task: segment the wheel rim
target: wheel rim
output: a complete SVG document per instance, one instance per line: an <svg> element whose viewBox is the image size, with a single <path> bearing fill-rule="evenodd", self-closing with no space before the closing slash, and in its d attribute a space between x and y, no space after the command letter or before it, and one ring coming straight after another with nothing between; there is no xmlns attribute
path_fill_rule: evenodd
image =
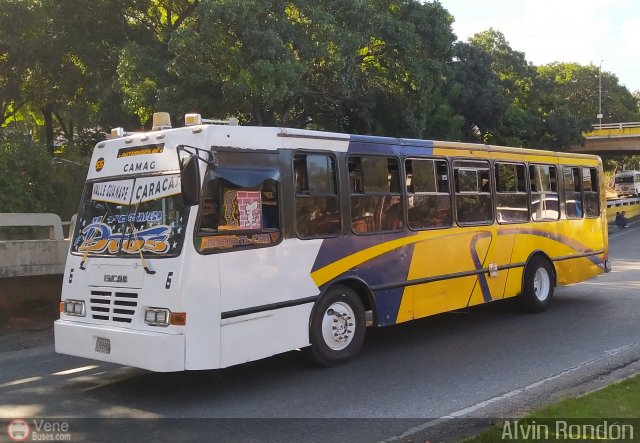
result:
<svg viewBox="0 0 640 443"><path fill-rule="evenodd" d="M352 342L355 331L355 317L353 309L347 304L343 302L335 302L328 307L324 314L322 322L322 333L324 341L329 348L336 351L344 349Z"/></svg>
<svg viewBox="0 0 640 443"><path fill-rule="evenodd" d="M549 275L546 269L541 267L537 269L534 277L533 284L534 293L537 299L541 301L545 301L548 298L551 284Z"/></svg>

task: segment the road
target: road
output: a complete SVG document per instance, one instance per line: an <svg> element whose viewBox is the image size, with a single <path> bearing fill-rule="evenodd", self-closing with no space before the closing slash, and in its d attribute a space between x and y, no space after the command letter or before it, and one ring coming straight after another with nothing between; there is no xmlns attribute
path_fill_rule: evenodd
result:
<svg viewBox="0 0 640 443"><path fill-rule="evenodd" d="M52 422L68 421L73 441L91 440L112 441L162 441L169 436L188 440L205 435L211 441L324 441L328 438L353 441L423 441L430 436L445 441L457 434L447 428L474 428L462 420L444 423L439 417L513 417L527 409L566 394L587 390L640 369L640 283L637 278L640 265L640 226L610 233L610 252L614 271L587 282L557 289L553 307L544 314L523 314L507 302L442 315L371 332L357 361L328 370L309 367L298 351L223 370L162 374L54 354L52 346L0 354L0 417L13 418L45 417ZM78 418L108 418L120 420L83 420ZM0 429L0 442L7 435Z"/></svg>

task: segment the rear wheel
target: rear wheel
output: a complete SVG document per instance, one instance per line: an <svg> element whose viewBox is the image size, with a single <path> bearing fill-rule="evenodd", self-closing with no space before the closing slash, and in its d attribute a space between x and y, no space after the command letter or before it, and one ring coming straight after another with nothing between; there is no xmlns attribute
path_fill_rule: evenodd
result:
<svg viewBox="0 0 640 443"><path fill-rule="evenodd" d="M332 366L352 360L359 352L362 347L365 336L365 316L363 303L357 293L349 287L340 285L329 289L318 301L312 314L310 325L310 339L311 345L310 356L314 362L322 366Z"/></svg>
<svg viewBox="0 0 640 443"><path fill-rule="evenodd" d="M522 291L518 298L519 303L527 312L542 312L548 309L552 301L554 289L554 275L552 266L546 258L539 256L535 256L530 261L525 270Z"/></svg>

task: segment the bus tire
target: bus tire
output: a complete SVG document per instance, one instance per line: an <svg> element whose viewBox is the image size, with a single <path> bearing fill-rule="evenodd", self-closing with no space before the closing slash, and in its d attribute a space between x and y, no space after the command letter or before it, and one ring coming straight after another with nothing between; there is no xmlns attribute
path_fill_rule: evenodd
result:
<svg viewBox="0 0 640 443"><path fill-rule="evenodd" d="M525 268L522 290L518 298L519 305L526 311L534 313L546 311L550 305L552 301L554 289L554 272L551 263L544 257L537 255L532 258Z"/></svg>
<svg viewBox="0 0 640 443"><path fill-rule="evenodd" d="M362 301L356 292L348 286L340 285L331 288L317 301L311 316L309 337L311 345L308 355L315 364L326 367L330 367L347 362L355 358L361 349L364 342L366 325L364 307Z"/></svg>

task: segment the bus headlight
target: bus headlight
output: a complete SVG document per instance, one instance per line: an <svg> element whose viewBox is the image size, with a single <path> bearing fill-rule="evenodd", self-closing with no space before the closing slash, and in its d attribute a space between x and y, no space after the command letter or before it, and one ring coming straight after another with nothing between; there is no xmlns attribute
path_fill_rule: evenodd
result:
<svg viewBox="0 0 640 443"><path fill-rule="evenodd" d="M74 300L68 299L64 301L63 312L67 315L85 317L85 302L80 300Z"/></svg>
<svg viewBox="0 0 640 443"><path fill-rule="evenodd" d="M172 312L168 309L164 308L145 308L145 323L152 326L166 326L170 325L179 326L186 326L186 312Z"/></svg>
<svg viewBox="0 0 640 443"><path fill-rule="evenodd" d="M160 308L147 308L145 311L145 323L152 326L169 326L169 318L170 312L168 309Z"/></svg>

